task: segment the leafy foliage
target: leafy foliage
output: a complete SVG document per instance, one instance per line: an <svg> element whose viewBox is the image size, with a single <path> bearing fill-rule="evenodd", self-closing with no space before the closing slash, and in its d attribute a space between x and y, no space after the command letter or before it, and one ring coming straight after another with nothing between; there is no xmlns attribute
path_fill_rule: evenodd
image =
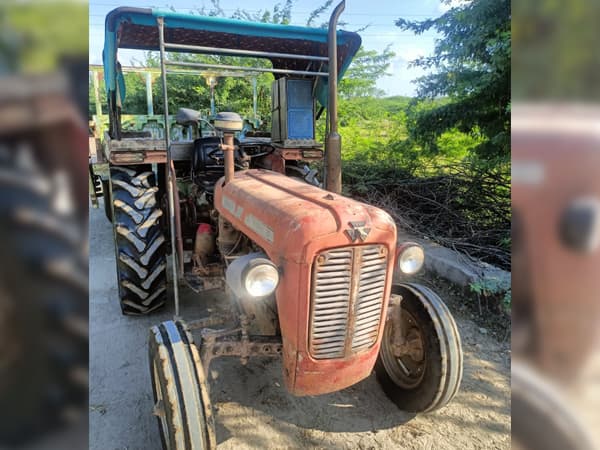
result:
<svg viewBox="0 0 600 450"><path fill-rule="evenodd" d="M487 277L471 283L469 287L471 292L475 293L479 297L489 298L492 297L496 297L501 299L502 305L505 311L510 311L512 302L512 294L510 280L508 279L501 279L494 277Z"/></svg>
<svg viewBox="0 0 600 450"><path fill-rule="evenodd" d="M600 16L600 2L585 0L573 0L566 2L551 0L538 0L534 2L523 1L513 2L513 12L512 29L514 46L513 53L513 97L517 99L558 99L592 101L600 100L600 86L597 81L597 75L600 71L600 54L597 50L598 46L598 23Z"/></svg>
<svg viewBox="0 0 600 450"><path fill-rule="evenodd" d="M61 58L71 55L81 56L87 53L88 49L87 39L80 39L88 34L88 6L82 2L76 2L61 0L50 2L1 2L0 7L0 19L2 23L0 27L0 70L11 69L21 69L27 72L41 72L55 69L60 63Z"/></svg>
<svg viewBox="0 0 600 450"><path fill-rule="evenodd" d="M455 128L464 133L474 133L484 138L473 150L483 158L503 156L508 159L510 152L510 71L511 45L510 22L511 16L509 0L475 0L462 6L453 8L438 18L417 22L400 19L395 22L400 28L420 34L433 28L443 36L437 41L433 55L419 58L412 64L435 72L418 79L418 94L422 101L412 109L411 137L433 154L438 152L437 140L445 131ZM448 100L439 105L434 100L442 96Z"/></svg>
<svg viewBox="0 0 600 450"><path fill-rule="evenodd" d="M334 0L326 0L326 2L322 5L317 8L310 13L306 23L307 26L313 26L315 20L319 17L332 5L333 1Z"/></svg>
<svg viewBox="0 0 600 450"><path fill-rule="evenodd" d="M362 47L360 48L339 85L339 94L342 98L363 97L380 97L384 95L384 91L380 90L376 86L377 81L383 77L388 75L387 71L395 54L388 46L382 53L372 50L366 50Z"/></svg>

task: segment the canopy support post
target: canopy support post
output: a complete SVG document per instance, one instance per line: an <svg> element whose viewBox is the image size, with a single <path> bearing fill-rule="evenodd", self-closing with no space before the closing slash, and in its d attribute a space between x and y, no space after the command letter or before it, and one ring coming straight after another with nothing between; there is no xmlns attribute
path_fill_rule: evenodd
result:
<svg viewBox="0 0 600 450"><path fill-rule="evenodd" d="M164 38L164 17L158 17L157 20L159 35L161 74L163 99L164 121L165 124L164 131L167 161L166 165L167 179L168 203L169 222L171 246L171 250L173 258L172 265L173 286L174 290L175 318L179 318L179 279L178 275L179 257L177 250L176 239L177 229L175 223L175 207L174 203L175 199L174 190L176 188L174 168L172 168L172 160L169 121L168 101L166 71L165 45Z"/></svg>

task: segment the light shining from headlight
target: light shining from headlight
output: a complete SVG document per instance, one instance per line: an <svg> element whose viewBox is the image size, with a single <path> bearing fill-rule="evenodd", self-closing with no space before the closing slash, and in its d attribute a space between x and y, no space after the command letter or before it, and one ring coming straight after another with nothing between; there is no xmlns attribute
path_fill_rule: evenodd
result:
<svg viewBox="0 0 600 450"><path fill-rule="evenodd" d="M244 280L244 285L247 292L254 297L264 297L273 293L278 285L279 279L277 268L269 264L260 264L249 269Z"/></svg>
<svg viewBox="0 0 600 450"><path fill-rule="evenodd" d="M400 271L405 274L410 275L417 273L423 266L425 256L422 247L415 245L411 245L405 249L401 252L398 258L398 262L397 266Z"/></svg>

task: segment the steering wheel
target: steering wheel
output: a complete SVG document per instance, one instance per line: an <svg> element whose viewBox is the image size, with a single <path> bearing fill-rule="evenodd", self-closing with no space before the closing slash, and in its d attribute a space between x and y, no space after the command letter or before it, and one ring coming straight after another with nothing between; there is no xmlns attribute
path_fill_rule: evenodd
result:
<svg viewBox="0 0 600 450"><path fill-rule="evenodd" d="M208 158L214 159L213 160L218 163L224 159L224 155L222 150L217 146L216 148L210 151L206 154ZM220 158L219 156L215 156L216 153L220 153Z"/></svg>

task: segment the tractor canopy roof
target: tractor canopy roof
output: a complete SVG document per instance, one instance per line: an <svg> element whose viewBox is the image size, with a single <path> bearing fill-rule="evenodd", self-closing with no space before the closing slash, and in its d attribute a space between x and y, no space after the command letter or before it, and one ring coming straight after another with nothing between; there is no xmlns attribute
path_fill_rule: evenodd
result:
<svg viewBox="0 0 600 450"><path fill-rule="evenodd" d="M327 29L242 21L238 20L179 13L155 9L124 7L120 7L107 14L105 24L105 39L103 55L104 72L107 94L114 93L118 85L122 85L122 78L117 60L117 48L123 48L156 51L160 49L157 17L164 17L165 42L172 44L179 44L227 49L319 56L326 57L328 53L328 33ZM341 79L361 44L361 37L355 32L337 31L338 55L338 78ZM304 59L269 57L274 69L327 72L327 63L316 61L308 61ZM323 106L327 104L327 77L317 77L316 97Z"/></svg>

